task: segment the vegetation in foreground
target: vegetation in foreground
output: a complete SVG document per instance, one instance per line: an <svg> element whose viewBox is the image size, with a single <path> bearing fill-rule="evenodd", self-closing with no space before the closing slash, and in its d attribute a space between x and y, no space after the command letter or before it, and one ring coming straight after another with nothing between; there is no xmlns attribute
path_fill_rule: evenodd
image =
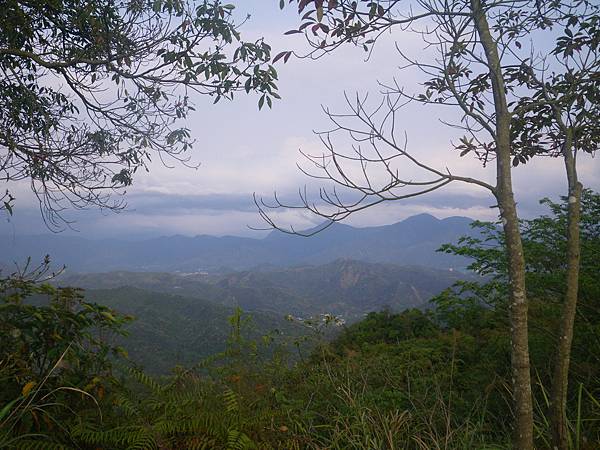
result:
<svg viewBox="0 0 600 450"><path fill-rule="evenodd" d="M176 367L170 377L154 378L126 364L126 350L111 343L129 319L106 307L86 302L80 291L50 287L37 278L14 277L3 280L0 316L0 447L24 449L123 449L242 448L421 449L497 449L510 447L512 417L510 383L510 333L506 312L507 287L506 260L501 234L494 224L476 223L482 234L477 238L466 238L442 250L473 258L471 269L482 277L479 282L461 281L434 299L432 311L408 310L397 315L386 311L369 314L364 320L345 329L331 344L323 340L324 321L310 322L315 346L310 355L291 365L289 347L271 337L250 340L243 335L246 319L240 311L232 316L226 350L190 368ZM530 341L534 383L536 447L549 448L549 393L565 275L563 261L566 206L546 201L552 215L523 223L530 299ZM600 446L600 283L596 277L600 270L600 195L585 192L583 205L580 292L573 347L569 399L569 446L574 449L592 449ZM26 300L36 294L50 297L47 306L34 306Z"/></svg>

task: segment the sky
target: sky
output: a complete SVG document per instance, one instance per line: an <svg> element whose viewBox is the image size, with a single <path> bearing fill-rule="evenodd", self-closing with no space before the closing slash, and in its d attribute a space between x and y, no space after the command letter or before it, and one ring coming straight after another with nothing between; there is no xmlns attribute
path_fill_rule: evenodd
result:
<svg viewBox="0 0 600 450"><path fill-rule="evenodd" d="M421 79L416 73L401 71L395 42L417 55L424 50L424 42L415 34L397 33L384 36L367 62L363 49L346 46L317 61L290 59L287 64L278 63L280 101L275 102L272 109L264 108L258 112L256 96L238 95L233 102L223 102L213 105L210 98L192 97L197 109L186 121L197 143L191 153L192 161L201 164L196 170L181 166L168 168L152 162L149 173L138 173L126 195L127 209L117 214L93 210L67 212L65 217L75 222L63 232L89 238L117 237L134 239L179 234L192 236L202 234L260 237L267 233L251 229L264 226L251 199L253 192L271 199L275 190L281 198L295 200L299 188L307 184L313 194L319 186L299 171L296 165L307 166L300 152L322 154L322 146L313 131L330 127L322 111L322 105L339 112L344 110L344 94L368 93L375 106L381 88L378 82L388 83L395 78L401 85L414 88ZM453 119L456 114L453 110L412 105L398 114L396 127L406 133L408 148L421 159L442 170L449 168L454 174L478 177L493 184L495 174L493 164L485 170L477 160L459 157L450 144L461 135L440 121ZM406 201L391 202L352 216L346 223L356 226L373 226L394 223L415 214L426 212L440 218L457 215L486 220L496 218L495 202L487 191L470 185L452 185L444 189ZM296 26L298 18L292 7L279 12L276 1L248 0L237 3L240 16L249 13L251 17L242 29L242 37L247 40L262 36L273 48L273 54L290 49L306 51L307 47L301 35L284 36L284 32ZM567 190L562 160L541 158L514 169L514 189L521 217L531 217L544 211L537 202L543 197L557 198ZM13 218L2 217L0 235L36 234L48 233L41 220L36 202L25 184L15 189L17 200ZM313 227L323 220L304 211L276 211L275 218L281 224L292 224L298 229ZM585 186L600 191L600 159L587 157L579 160L580 177ZM407 174L411 176L411 168L403 167ZM337 144L347 145L342 137Z"/></svg>

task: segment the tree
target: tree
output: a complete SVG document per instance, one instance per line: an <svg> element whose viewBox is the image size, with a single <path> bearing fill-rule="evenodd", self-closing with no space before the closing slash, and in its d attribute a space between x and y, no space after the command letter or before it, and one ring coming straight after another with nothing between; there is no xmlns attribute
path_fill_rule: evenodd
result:
<svg viewBox="0 0 600 450"><path fill-rule="evenodd" d="M579 180L577 170L577 155L583 153L593 154L600 147L600 90L598 79L600 60L597 56L600 45L600 19L598 7L590 6L590 10L572 11L565 16L567 23L550 54L553 58L550 67L557 66L559 70L550 72L536 71L525 65L515 75L519 87L527 86L534 94L530 97L521 97L515 110L516 115L513 125L513 134L528 144L519 149L521 153L516 157L526 160L530 154L538 153L563 157L568 185L568 224L565 230L567 236L566 259L568 264L561 325L555 360L555 371L553 380L551 418L553 433L553 448L568 449L566 418L569 370L573 331L578 299L580 264L580 232L582 185Z"/></svg>
<svg viewBox="0 0 600 450"><path fill-rule="evenodd" d="M113 310L85 301L80 290L71 288L56 288L48 283L55 274L49 272L49 260L47 259L37 268L27 268L0 279L0 339L2 343L0 350L0 447L5 448L34 448L39 445L61 447L72 444L66 423L83 410L95 407L92 417L97 417L102 399L107 389L117 379L113 374L113 363L118 356L126 356L125 350L110 343L111 336L125 334L124 325L131 321L131 317L122 316Z"/></svg>
<svg viewBox="0 0 600 450"><path fill-rule="evenodd" d="M568 230L571 225L571 215L572 203L568 197L563 197L561 204L545 199L540 201L550 209L550 214L522 222L521 226L527 268L527 296L537 302L537 317L533 316L532 329L551 337L544 352L547 358L556 353L555 349L560 349L564 338L564 298L572 288L569 283L572 267L571 262L563 258L571 244ZM508 288L507 262L503 249L505 242L497 224L476 222L474 226L480 231L479 237L462 237L457 244L445 244L441 250L453 254L469 257L473 261L469 269L483 277L478 281L460 281L434 300L438 312L448 326L459 328L470 327L491 311L497 316L507 309L506 292ZM588 370L596 371L599 362L597 326L600 317L597 303L600 287L597 274L600 270L600 262L596 256L600 250L600 195L587 189L582 191L580 221L580 254L578 302L573 321L578 326L571 329L569 357L575 364L575 369L571 375L578 381L589 385L584 387L594 392L596 376L589 374ZM569 438L567 404L566 399L563 422L565 444L557 440L554 417L550 417L552 446L567 445L574 440ZM546 359L542 367L538 366L544 383L554 389L558 379ZM574 389L569 389L566 385L564 395L574 396ZM551 413L555 412L555 399L550 398ZM592 441L594 430L590 425L588 430ZM578 408L583 407L579 399Z"/></svg>
<svg viewBox="0 0 600 450"><path fill-rule="evenodd" d="M383 101L376 107L369 109L366 97L347 100L349 111L340 115L324 110L334 128L319 135L327 151L321 156L306 155L316 172L305 172L310 176L328 181L359 194L359 198L334 190L320 189L321 204L312 201L304 190L299 205L284 204L276 198L274 205L257 198L256 202L263 217L271 227L280 228L268 214L269 208L285 207L304 208L327 220L326 225L343 219L356 212L386 201L401 200L434 191L456 181L474 184L487 189L496 198L505 236L509 284L514 408L515 418L515 448L533 449L533 421L528 343L527 304L523 251L516 205L512 189L512 166L525 163L533 156L552 154L538 132L530 133L532 128L556 127L556 119L546 120L545 114L526 114L518 107L544 89L524 80L533 72L545 87L548 73L559 74L553 82L556 87L560 77L569 78L569 65L551 62L539 52L548 39L556 42L555 49L568 49L567 56L579 55L582 48L597 44L579 37L562 41L562 31L568 39L573 16L595 24L599 9L589 1L545 2L520 0L494 1L389 0L385 1L299 0L297 4L303 23L289 34L304 33L313 47L308 57L320 57L347 43L361 45L369 52L383 32L399 29L412 31L422 36L426 46L425 61L411 58L399 42L397 46L405 68L415 68L426 76L423 91L411 92L397 83L387 86ZM457 175L424 163L398 136L395 118L406 103L419 103L454 107L461 118L450 125L463 131L464 135L454 147L462 156L473 155L485 165L494 160L496 168L496 182L493 186L480 180ZM347 152L334 143L334 135L345 132L354 143ZM571 97L585 96L587 87L578 80L569 84ZM401 161L413 167L422 178L417 180L400 165ZM594 64L586 66L586 79L595 79ZM274 59L289 58L291 52L283 52ZM594 49L589 56L595 62ZM547 106L554 102L544 100Z"/></svg>
<svg viewBox="0 0 600 450"><path fill-rule="evenodd" d="M9 183L27 179L39 201L42 214L48 226L57 227L65 222L61 212L68 207L83 208L89 206L117 209L123 206L122 201L112 195L132 183L133 174L156 156L164 162L174 161L190 162L186 152L194 143L189 130L180 123L193 109L190 93L210 96L216 102L223 98L231 99L236 91L257 92L260 96L259 107L277 97L275 81L278 73L269 65L270 47L262 39L254 42L243 42L233 15L234 6L217 0L185 1L160 0L92 1L54 0L49 2L12 0L4 3L0 12L0 98L0 178ZM0 208L12 215L15 197L7 190L0 200Z"/></svg>

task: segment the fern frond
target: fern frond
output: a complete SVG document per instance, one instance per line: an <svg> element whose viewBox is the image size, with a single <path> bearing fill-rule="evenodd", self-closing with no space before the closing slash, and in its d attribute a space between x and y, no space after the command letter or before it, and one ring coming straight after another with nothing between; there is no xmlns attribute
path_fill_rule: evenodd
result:
<svg viewBox="0 0 600 450"><path fill-rule="evenodd" d="M6 449L31 450L74 450L76 448L62 444L50 442L47 440L21 439L18 439L13 445L9 445Z"/></svg>
<svg viewBox="0 0 600 450"><path fill-rule="evenodd" d="M152 443L154 444L144 448L151 449L157 447L153 437L148 434L148 430L140 426L124 426L101 431L89 428L83 429L77 429L72 432L73 436L85 444L94 445L106 445L112 448L116 446L123 448L143 448L141 447L135 447L139 442Z"/></svg>
<svg viewBox="0 0 600 450"><path fill-rule="evenodd" d="M184 439L179 443L182 445L178 448L184 448L187 450L207 450L216 448L216 441L214 438L202 437L196 436Z"/></svg>
<svg viewBox="0 0 600 450"><path fill-rule="evenodd" d="M150 376L140 370L134 368L130 368L129 372L134 378L138 382L151 390L153 394L157 395L161 393L165 387L162 386L157 382Z"/></svg>
<svg viewBox="0 0 600 450"><path fill-rule="evenodd" d="M124 395L118 394L115 397L115 404L119 406L125 413L129 417L140 417L141 415L140 409L138 407L130 398Z"/></svg>
<svg viewBox="0 0 600 450"><path fill-rule="evenodd" d="M226 388L223 394L226 410L229 413L234 413L239 411L239 407L238 398L237 394L232 390L230 388Z"/></svg>
<svg viewBox="0 0 600 450"><path fill-rule="evenodd" d="M159 448L155 440L152 436L148 435L141 435L131 444L130 444L127 450L154 450Z"/></svg>
<svg viewBox="0 0 600 450"><path fill-rule="evenodd" d="M237 430L230 430L228 433L227 446L227 450L244 450L255 449L256 447L255 443L244 433Z"/></svg>

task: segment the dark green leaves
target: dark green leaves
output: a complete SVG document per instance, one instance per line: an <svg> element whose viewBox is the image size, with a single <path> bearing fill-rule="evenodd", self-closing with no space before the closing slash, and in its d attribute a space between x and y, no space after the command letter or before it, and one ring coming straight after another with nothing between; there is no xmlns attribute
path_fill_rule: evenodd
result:
<svg viewBox="0 0 600 450"><path fill-rule="evenodd" d="M3 178L13 181L29 179L39 198L49 226L59 227L62 220L61 210L69 203L75 207L98 206L117 210L123 204L111 201L110 194L115 185L126 186L137 169L146 168L150 155L157 152L180 161L190 159L182 154L191 148L193 137L178 132L177 122L186 118L193 109L186 92L191 91L210 97L213 102L233 98L237 92L257 93L269 106L277 96L277 73L270 65L271 47L261 39L251 42L243 42L232 15L235 5L212 1L184 2L165 0L146 2L127 2L126 8L109 0L80 2L68 0L61 2L9 2L0 15L0 69L5 75L0 83L0 96L3 100L0 116L0 163ZM10 214L12 205L8 202L1 208Z"/></svg>

